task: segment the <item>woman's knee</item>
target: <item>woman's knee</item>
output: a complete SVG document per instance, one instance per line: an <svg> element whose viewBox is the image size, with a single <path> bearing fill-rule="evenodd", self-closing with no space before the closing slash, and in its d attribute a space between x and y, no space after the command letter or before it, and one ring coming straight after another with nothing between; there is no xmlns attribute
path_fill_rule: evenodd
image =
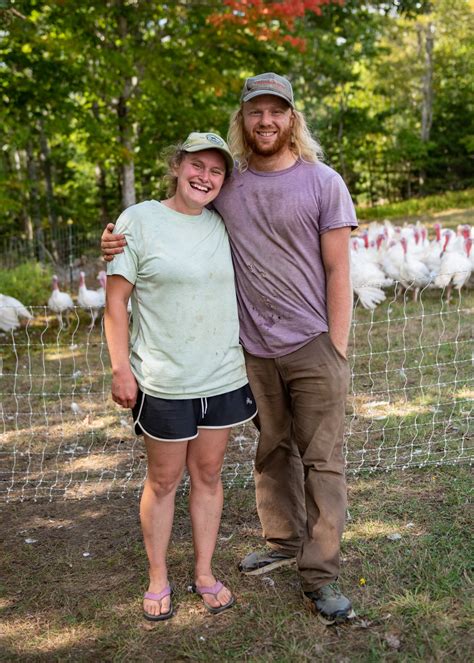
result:
<svg viewBox="0 0 474 663"><path fill-rule="evenodd" d="M210 488L217 488L220 484L221 478L222 462L220 461L203 461L194 463L188 468L191 478L191 482L195 484L198 483Z"/></svg>
<svg viewBox="0 0 474 663"><path fill-rule="evenodd" d="M146 483L148 487L154 494L157 498L162 498L175 493L181 479L181 474L179 475L172 475L168 476L152 475L147 476Z"/></svg>

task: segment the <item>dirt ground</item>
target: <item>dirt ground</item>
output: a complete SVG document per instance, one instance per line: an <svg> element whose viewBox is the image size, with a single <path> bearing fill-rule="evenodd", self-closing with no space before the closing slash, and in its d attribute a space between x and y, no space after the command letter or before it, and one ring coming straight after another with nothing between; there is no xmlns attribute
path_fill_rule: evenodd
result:
<svg viewBox="0 0 474 663"><path fill-rule="evenodd" d="M89 499L3 505L2 526L1 661L304 661L317 659L327 661L464 661L470 652L468 591L473 588L469 572L469 541L471 537L467 507L470 479L468 467L456 466L403 472L379 473L350 479L350 512L343 548L342 587L353 601L358 616L347 627L325 628L303 606L294 567L257 577L242 577L235 566L241 557L262 543L252 487L228 490L215 561L215 572L236 592L236 608L216 617L205 612L199 599L186 591L192 579L192 548L186 494L178 496L173 539L169 556L170 576L175 588L176 616L168 622L153 626L141 618L141 596L146 587L146 559L142 544L136 496L95 500Z"/></svg>

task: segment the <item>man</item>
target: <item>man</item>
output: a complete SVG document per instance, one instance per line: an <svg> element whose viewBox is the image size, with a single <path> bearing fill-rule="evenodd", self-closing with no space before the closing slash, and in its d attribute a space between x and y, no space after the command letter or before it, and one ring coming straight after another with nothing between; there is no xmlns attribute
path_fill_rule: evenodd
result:
<svg viewBox="0 0 474 663"><path fill-rule="evenodd" d="M230 237L236 277L241 342L245 350L247 371L257 405L260 436L255 461L255 474L257 509L269 549L248 554L238 566L243 573L256 575L296 561L305 602L329 624L347 619L353 614L350 601L339 590L336 583L340 567L340 542L345 522L346 498L343 451L343 432L346 397L350 371L346 356L352 307L349 261L349 235L357 223L349 192L338 174L320 162L321 148L311 136L301 113L296 110L290 81L272 72L246 79L238 111L231 118L228 143L239 165L213 204L224 220ZM108 254L113 256L121 242L110 242Z"/></svg>

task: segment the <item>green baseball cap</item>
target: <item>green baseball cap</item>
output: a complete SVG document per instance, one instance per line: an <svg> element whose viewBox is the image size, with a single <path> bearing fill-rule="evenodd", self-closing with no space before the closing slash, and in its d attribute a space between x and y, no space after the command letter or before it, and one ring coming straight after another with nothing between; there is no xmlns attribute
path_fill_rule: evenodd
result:
<svg viewBox="0 0 474 663"><path fill-rule="evenodd" d="M227 174L228 175L232 172L234 165L234 160L227 144L220 136L214 133L206 132L207 133L191 132L182 146L183 151L192 153L212 149L219 150L223 155L225 159Z"/></svg>

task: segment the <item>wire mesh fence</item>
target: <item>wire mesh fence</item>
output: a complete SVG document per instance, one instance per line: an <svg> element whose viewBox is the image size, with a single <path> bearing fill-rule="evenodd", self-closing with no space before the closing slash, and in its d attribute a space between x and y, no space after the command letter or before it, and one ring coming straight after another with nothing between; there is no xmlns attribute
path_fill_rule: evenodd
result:
<svg viewBox="0 0 474 663"><path fill-rule="evenodd" d="M58 320L46 307L30 307L34 317L24 326L0 335L1 364L0 445L0 501L69 499L90 496L101 498L140 492L146 472L146 462L142 439L134 436L130 413L115 406L110 396L110 367L101 321L91 328L90 312L76 307L67 319ZM347 403L345 453L348 473L472 462L474 455L471 430L473 389L471 320L474 302L472 292L460 293L447 305L440 290L424 288L415 302L408 291L403 295L396 295L396 288L382 305L371 311L355 306L350 345L351 387ZM257 439L256 429L249 423L233 431L224 466L223 479L226 486L247 485L253 481L253 460ZM186 490L189 482L185 477L181 489Z"/></svg>
<svg viewBox="0 0 474 663"><path fill-rule="evenodd" d="M0 237L0 269L12 269L18 265L31 260L58 265L65 267L73 265L75 261L85 255L93 254L97 255L102 229L96 229L89 231L80 231L71 223L69 226L60 227L54 232L50 229L43 229L29 237L23 234L18 234Z"/></svg>

